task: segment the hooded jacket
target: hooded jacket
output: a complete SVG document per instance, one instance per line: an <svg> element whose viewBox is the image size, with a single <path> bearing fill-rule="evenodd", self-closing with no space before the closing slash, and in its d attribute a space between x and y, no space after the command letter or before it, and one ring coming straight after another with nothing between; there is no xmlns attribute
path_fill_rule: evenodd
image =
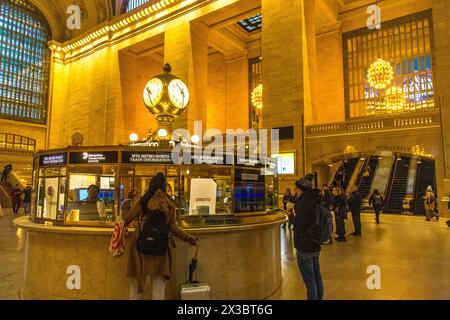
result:
<svg viewBox="0 0 450 320"><path fill-rule="evenodd" d="M314 228L313 234L309 234L312 227L316 222L317 215L316 209L316 205L322 206L322 198L319 190L314 189L306 191L300 196L299 196L295 205L295 211L296 215L294 221L294 241L295 247L298 251L308 253L317 252L321 252L321 245L322 233L316 228ZM319 239L319 241L314 241L314 239Z"/></svg>

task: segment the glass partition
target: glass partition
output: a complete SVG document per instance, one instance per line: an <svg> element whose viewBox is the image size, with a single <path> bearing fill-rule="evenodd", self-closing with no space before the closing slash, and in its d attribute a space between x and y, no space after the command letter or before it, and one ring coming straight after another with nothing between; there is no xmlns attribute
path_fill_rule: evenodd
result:
<svg viewBox="0 0 450 320"><path fill-rule="evenodd" d="M36 174L38 183L37 184L38 187L34 196L37 201L32 203L36 203L36 219L40 220L63 221L64 219L65 197L65 188L66 180L64 168L57 167L55 168L40 169Z"/></svg>
<svg viewBox="0 0 450 320"><path fill-rule="evenodd" d="M89 221L106 222L112 222L116 221L115 202L116 197L115 192L115 186L117 166L102 165L98 166L73 166L69 168L68 208L67 213L66 223L73 223Z"/></svg>

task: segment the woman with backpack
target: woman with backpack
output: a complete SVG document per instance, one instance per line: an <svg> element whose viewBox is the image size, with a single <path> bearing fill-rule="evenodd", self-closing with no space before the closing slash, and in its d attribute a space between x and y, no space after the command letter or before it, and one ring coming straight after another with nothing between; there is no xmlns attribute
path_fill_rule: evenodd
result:
<svg viewBox="0 0 450 320"><path fill-rule="evenodd" d="M373 193L369 199L369 206L372 206L375 212L376 218L376 223L379 224L380 224L380 213L383 209L384 205L384 201L383 197L380 193L378 189L375 189Z"/></svg>
<svg viewBox="0 0 450 320"><path fill-rule="evenodd" d="M145 195L124 215L125 227L137 219L136 235L130 251L130 259L128 265L127 277L132 278L130 292L130 298L133 300L142 300L144 293L145 284L148 280L152 282L152 300L165 300L165 295L166 281L171 278L171 255L169 243L169 232L181 240L187 242L191 245L197 245L197 239L180 229L177 223L176 214L176 207L174 203L166 193L166 179L163 173L159 173L151 180L149 188Z"/></svg>
<svg viewBox="0 0 450 320"><path fill-rule="evenodd" d="M435 216L437 222L439 219L439 214L435 211L437 211L436 196L434 192L433 191L432 186L428 186L424 196L423 199L424 199L424 203L426 214L426 221L431 221L431 219Z"/></svg>

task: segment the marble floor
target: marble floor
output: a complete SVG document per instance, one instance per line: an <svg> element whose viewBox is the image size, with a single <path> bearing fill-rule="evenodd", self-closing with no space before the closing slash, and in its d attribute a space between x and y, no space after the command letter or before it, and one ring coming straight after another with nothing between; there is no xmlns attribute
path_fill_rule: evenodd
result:
<svg viewBox="0 0 450 320"><path fill-rule="evenodd" d="M321 257L321 265L325 288L325 299L342 300L397 299L426 299L435 300L450 299L450 230L445 223L445 219L439 222L426 222L420 217L398 216L382 216L382 224L376 225L372 214L363 214L363 238L348 237L348 243L337 243L324 247ZM5 210L6 216L0 220L0 300L19 299L23 264L23 232L14 228L11 211ZM293 248L291 232L282 230L282 256L283 282L281 290L269 299L300 300L306 299L306 291L300 277ZM381 290L371 290L367 289L367 268L372 265L380 266L381 273ZM347 224L347 232L352 232L351 220Z"/></svg>

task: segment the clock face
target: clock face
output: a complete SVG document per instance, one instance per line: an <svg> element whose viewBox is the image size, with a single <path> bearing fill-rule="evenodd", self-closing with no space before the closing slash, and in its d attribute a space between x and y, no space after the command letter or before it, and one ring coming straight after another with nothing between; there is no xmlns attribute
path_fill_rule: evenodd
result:
<svg viewBox="0 0 450 320"><path fill-rule="evenodd" d="M168 86L169 93L169 97L171 102L176 108L181 109L185 109L189 103L190 99L190 96L189 91L185 83L179 79L175 79L169 83L169 88Z"/></svg>
<svg viewBox="0 0 450 320"><path fill-rule="evenodd" d="M163 95L163 84L161 80L157 78L152 78L146 85L144 91L144 101L145 105L149 107L153 107L157 105L160 101Z"/></svg>

